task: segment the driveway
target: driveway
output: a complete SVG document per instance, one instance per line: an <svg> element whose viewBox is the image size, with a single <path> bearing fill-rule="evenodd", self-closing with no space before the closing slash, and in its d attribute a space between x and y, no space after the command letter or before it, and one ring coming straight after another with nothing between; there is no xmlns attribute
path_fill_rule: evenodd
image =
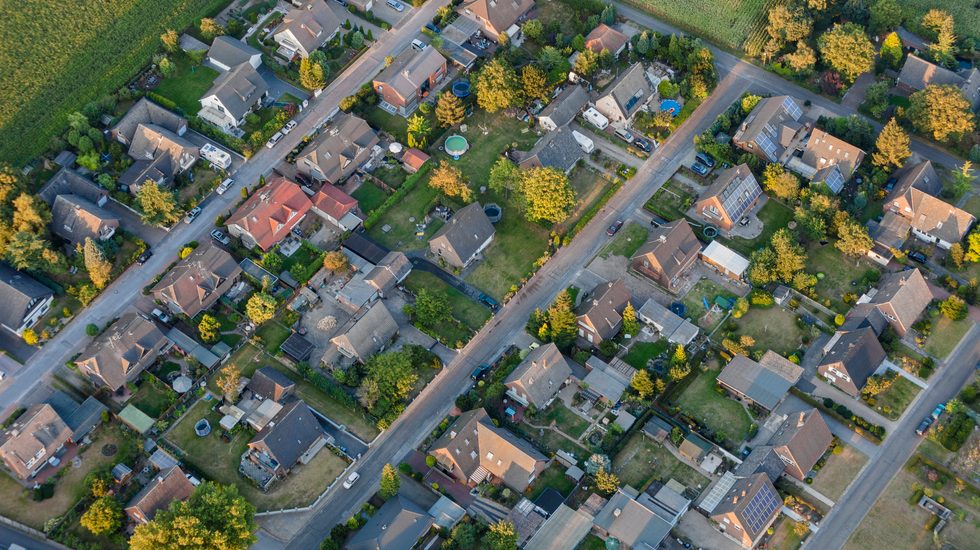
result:
<svg viewBox="0 0 980 550"><path fill-rule="evenodd" d="M631 154L621 147L609 141L608 137L599 136L591 130L580 125L574 121L569 125L572 129L581 133L590 138L601 152L615 160L629 166L637 168L643 165L644 160L637 157Z"/></svg>
<svg viewBox="0 0 980 550"><path fill-rule="evenodd" d="M303 100L308 99L311 95L306 91L278 78L272 70L264 64L259 67L258 71L265 81L269 88L269 97L276 101L285 94L289 94Z"/></svg>
<svg viewBox="0 0 980 550"><path fill-rule="evenodd" d="M126 231L135 235L148 244L151 248L155 246L165 238L168 233L167 231L157 226L144 224L141 218L135 211L111 198L104 205L105 209L119 218L121 227Z"/></svg>
<svg viewBox="0 0 980 550"><path fill-rule="evenodd" d="M38 348L26 344L22 338L13 333L8 330L0 328L0 350L4 350L5 354L0 354L0 370L5 371L9 375L21 368L21 364L27 361L37 352ZM43 327L39 323L36 328L39 334ZM0 381L0 386L4 383Z"/></svg>

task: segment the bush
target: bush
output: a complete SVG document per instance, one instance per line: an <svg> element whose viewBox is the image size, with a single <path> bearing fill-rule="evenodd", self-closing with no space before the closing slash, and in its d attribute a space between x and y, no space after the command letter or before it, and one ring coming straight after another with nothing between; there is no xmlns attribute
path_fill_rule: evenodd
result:
<svg viewBox="0 0 980 550"><path fill-rule="evenodd" d="M435 467L437 462L437 461L435 457L431 455L427 455L425 461L427 466L431 468Z"/></svg>
<svg viewBox="0 0 980 550"><path fill-rule="evenodd" d="M86 326L85 330L87 335L93 337L97 336L100 332L100 328L95 324L91 323Z"/></svg>

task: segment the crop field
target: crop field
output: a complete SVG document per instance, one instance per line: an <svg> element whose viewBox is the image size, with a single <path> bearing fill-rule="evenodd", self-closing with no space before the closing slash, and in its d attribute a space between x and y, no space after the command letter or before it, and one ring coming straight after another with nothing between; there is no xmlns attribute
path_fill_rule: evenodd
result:
<svg viewBox="0 0 980 550"><path fill-rule="evenodd" d="M917 29L922 16L929 10L933 8L942 8L954 17L956 34L961 37L971 37L975 39L980 39L980 10L975 0L904 0L898 3L902 10L908 28Z"/></svg>
<svg viewBox="0 0 980 550"><path fill-rule="evenodd" d="M782 0L628 0L628 2L696 35L700 35L711 41L731 50L741 50L748 39L758 40L758 33L764 33L769 7Z"/></svg>
<svg viewBox="0 0 980 550"><path fill-rule="evenodd" d="M55 2L40 0L0 0L4 20L0 25L0 102L0 161L20 165L44 151L53 137L63 132L68 114L113 92L138 73L160 46L159 34L169 28L181 31L202 17L218 11L229 0L62 0Z"/></svg>

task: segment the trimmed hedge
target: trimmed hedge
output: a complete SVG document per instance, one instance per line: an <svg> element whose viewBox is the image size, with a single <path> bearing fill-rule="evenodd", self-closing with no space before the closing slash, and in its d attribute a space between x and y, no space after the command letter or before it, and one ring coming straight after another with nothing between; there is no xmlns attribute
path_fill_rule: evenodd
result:
<svg viewBox="0 0 980 550"><path fill-rule="evenodd" d="M403 199L408 193L412 191L421 179L428 173L432 166L433 162L427 162L419 171L407 177L404 183L377 208L370 212L363 224L366 229L371 229L392 206Z"/></svg>

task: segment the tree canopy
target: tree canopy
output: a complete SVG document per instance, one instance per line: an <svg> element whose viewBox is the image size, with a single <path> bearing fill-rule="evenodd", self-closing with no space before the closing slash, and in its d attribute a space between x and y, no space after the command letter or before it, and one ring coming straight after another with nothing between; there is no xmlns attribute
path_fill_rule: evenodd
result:
<svg viewBox="0 0 980 550"><path fill-rule="evenodd" d="M474 82L474 88L477 98L477 102L480 107L488 112L492 112L518 105L521 99L521 88L516 73L511 65L504 58L496 57L481 69Z"/></svg>
<svg viewBox="0 0 980 550"><path fill-rule="evenodd" d="M521 201L526 218L531 222L543 221L559 223L566 219L570 210L575 204L575 194L569 182L566 174L554 168L548 167L536 167L523 172L520 181L520 187Z"/></svg>
<svg viewBox="0 0 980 550"><path fill-rule="evenodd" d="M883 170L890 171L901 167L911 155L910 144L910 137L893 117L884 126L875 143L875 150L872 156L872 163Z"/></svg>
<svg viewBox="0 0 980 550"><path fill-rule="evenodd" d="M822 35L818 40L818 46L823 60L843 77L848 83L853 82L861 74L874 68L875 49L862 27L852 22L834 24L833 28Z"/></svg>
<svg viewBox="0 0 980 550"><path fill-rule="evenodd" d="M465 117L465 109L460 99L451 93L446 92L441 94L436 104L435 115L441 126L446 127L454 126L461 123Z"/></svg>
<svg viewBox="0 0 980 550"><path fill-rule="evenodd" d="M106 259L100 246L89 237L85 239L84 250L84 261L87 273L90 279L97 289L102 289L108 284L111 279L112 264Z"/></svg>
<svg viewBox="0 0 980 550"><path fill-rule="evenodd" d="M947 141L955 136L969 132L974 129L974 116L971 109L971 104L964 96L961 90L955 86L949 85L929 85L924 89L914 93L910 96L910 105L906 112L907 116L917 130L930 133L936 141Z"/></svg>
<svg viewBox="0 0 980 550"><path fill-rule="evenodd" d="M472 198L472 191L467 184L460 169L450 164L443 159L438 166L433 171L429 182L429 186L440 191L448 197L458 197L465 202L469 202Z"/></svg>
<svg viewBox="0 0 980 550"><path fill-rule="evenodd" d="M246 313L250 320L257 325L261 324L273 318L275 313L277 304L275 298L271 295L265 292L257 292L251 296L246 304Z"/></svg>
<svg viewBox="0 0 980 550"><path fill-rule="evenodd" d="M136 194L137 203L141 209L143 221L153 224L169 224L180 220L180 212L174 194L169 191L162 189L153 180L146 180L139 188Z"/></svg>
<svg viewBox="0 0 980 550"><path fill-rule="evenodd" d="M191 497L185 502L175 501L165 510L159 510L153 520L136 528L130 541L130 547L134 550L156 550L160 548L198 550L245 550L258 539L253 533L258 529L254 519L255 507L238 493L235 485L220 485L206 480L197 487Z"/></svg>

